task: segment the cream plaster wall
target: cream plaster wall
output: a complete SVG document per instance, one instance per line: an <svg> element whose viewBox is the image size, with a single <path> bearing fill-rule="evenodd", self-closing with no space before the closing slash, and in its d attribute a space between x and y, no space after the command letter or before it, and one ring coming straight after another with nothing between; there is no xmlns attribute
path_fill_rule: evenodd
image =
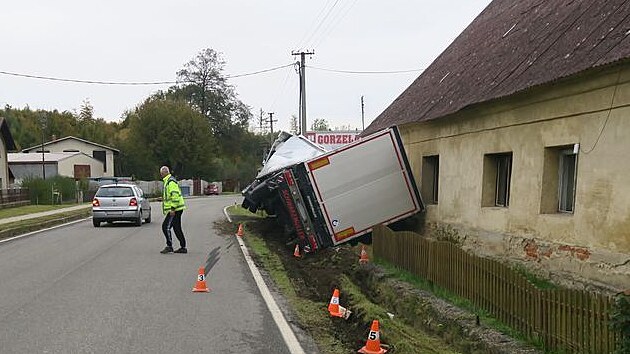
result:
<svg viewBox="0 0 630 354"><path fill-rule="evenodd" d="M439 204L427 206L427 222L456 225L462 229L480 235L502 239L507 235L557 244L572 245L586 248L589 255L596 250L616 253L630 257L630 65L592 73L507 98L484 104L435 121L410 124L400 127L408 156L417 181L422 179L422 156L439 155ZM575 205L574 214L540 214L545 147L577 144L579 144ZM513 152L512 171L509 207L481 207L484 154ZM507 252L502 248L497 248L495 252Z"/></svg>
<svg viewBox="0 0 630 354"><path fill-rule="evenodd" d="M58 162L58 174L63 176L74 177L74 165L90 165L90 177L98 177L103 176L103 165L100 161L85 155L81 154L77 154L77 155L64 159Z"/></svg>

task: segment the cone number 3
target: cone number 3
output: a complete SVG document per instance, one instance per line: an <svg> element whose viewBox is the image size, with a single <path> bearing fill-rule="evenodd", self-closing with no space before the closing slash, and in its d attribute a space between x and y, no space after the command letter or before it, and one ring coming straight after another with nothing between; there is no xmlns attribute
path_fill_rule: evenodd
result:
<svg viewBox="0 0 630 354"><path fill-rule="evenodd" d="M198 277L198 281L204 281L205 276L203 275L205 274L199 274Z"/></svg>
<svg viewBox="0 0 630 354"><path fill-rule="evenodd" d="M368 337L369 340L375 340L379 339L379 333L376 331L370 331Z"/></svg>

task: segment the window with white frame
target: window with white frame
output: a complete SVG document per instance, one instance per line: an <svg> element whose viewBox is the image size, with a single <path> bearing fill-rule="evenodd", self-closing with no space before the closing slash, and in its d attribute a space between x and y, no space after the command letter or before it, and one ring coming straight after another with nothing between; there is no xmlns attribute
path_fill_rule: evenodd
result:
<svg viewBox="0 0 630 354"><path fill-rule="evenodd" d="M559 178L558 185L559 183L558 196L558 212L573 212L574 208L577 162L577 154L571 149L564 149L559 152L559 169L558 174Z"/></svg>
<svg viewBox="0 0 630 354"><path fill-rule="evenodd" d="M576 145L563 145L563 146L545 147L541 195L541 201L540 212L549 214L552 213L573 213L575 206L575 200L577 176L577 168L578 158Z"/></svg>
<svg viewBox="0 0 630 354"><path fill-rule="evenodd" d="M482 207L507 207L509 206L512 165L512 152L505 153L489 154L484 155L483 175L482 196Z"/></svg>

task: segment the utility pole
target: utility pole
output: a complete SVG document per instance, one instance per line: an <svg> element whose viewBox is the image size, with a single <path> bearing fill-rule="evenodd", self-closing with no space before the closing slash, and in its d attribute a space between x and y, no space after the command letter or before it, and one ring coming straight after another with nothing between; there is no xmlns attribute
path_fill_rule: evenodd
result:
<svg viewBox="0 0 630 354"><path fill-rule="evenodd" d="M270 139L272 145L273 143L274 138L273 123L276 122L277 122L277 120L273 120L273 116L274 112L269 112L269 118L268 122L270 126L270 132L271 130Z"/></svg>
<svg viewBox="0 0 630 354"><path fill-rule="evenodd" d="M361 108L362 126L362 130L365 130L364 119L364 97L362 94L361 99Z"/></svg>
<svg viewBox="0 0 630 354"><path fill-rule="evenodd" d="M299 52L293 51L292 54L293 56L299 55L300 57L300 111L300 135L306 135L307 124L306 121L306 86L305 63L305 56L315 54L313 50L309 51L303 51Z"/></svg>
<svg viewBox="0 0 630 354"><path fill-rule="evenodd" d="M44 143L45 129L47 124L47 118L46 113L42 112L41 114L40 112L40 123L39 121L41 128L41 142L42 164L42 176L44 180L46 179L45 168L45 160Z"/></svg>
<svg viewBox="0 0 630 354"><path fill-rule="evenodd" d="M263 129L263 111L261 107L260 112L260 116L259 120L260 130L261 134L264 134Z"/></svg>

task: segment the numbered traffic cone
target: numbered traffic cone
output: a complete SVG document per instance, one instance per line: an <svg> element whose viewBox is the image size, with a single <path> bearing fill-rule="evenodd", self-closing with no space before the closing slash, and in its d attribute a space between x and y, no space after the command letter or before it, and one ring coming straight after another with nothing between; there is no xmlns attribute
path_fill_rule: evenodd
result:
<svg viewBox="0 0 630 354"><path fill-rule="evenodd" d="M240 223L236 234L237 237L242 237L243 235L243 225L241 224Z"/></svg>
<svg viewBox="0 0 630 354"><path fill-rule="evenodd" d="M297 258L301 257L300 252L299 246L300 245L296 244L294 250L294 254L293 252L294 257L299 257Z"/></svg>
<svg viewBox="0 0 630 354"><path fill-rule="evenodd" d="M359 262L361 264L365 264L369 262L369 258L367 253L365 249L365 246L363 245L361 250Z"/></svg>
<svg viewBox="0 0 630 354"><path fill-rule="evenodd" d="M382 354L387 352L387 349L381 348L380 343L380 339L379 324L378 320L374 320L372 323L369 334L368 335L368 339L365 346L358 350L359 353L370 354Z"/></svg>
<svg viewBox="0 0 630 354"><path fill-rule="evenodd" d="M195 287L193 287L192 291L195 292L209 292L209 290L206 284L205 277L205 269L204 267L200 267L199 269L197 281Z"/></svg>
<svg viewBox="0 0 630 354"><path fill-rule="evenodd" d="M331 316L336 317L342 317L345 315L344 314L340 309L339 301L339 297L340 293L338 289L334 289L333 294L331 298L328 306L328 310Z"/></svg>

